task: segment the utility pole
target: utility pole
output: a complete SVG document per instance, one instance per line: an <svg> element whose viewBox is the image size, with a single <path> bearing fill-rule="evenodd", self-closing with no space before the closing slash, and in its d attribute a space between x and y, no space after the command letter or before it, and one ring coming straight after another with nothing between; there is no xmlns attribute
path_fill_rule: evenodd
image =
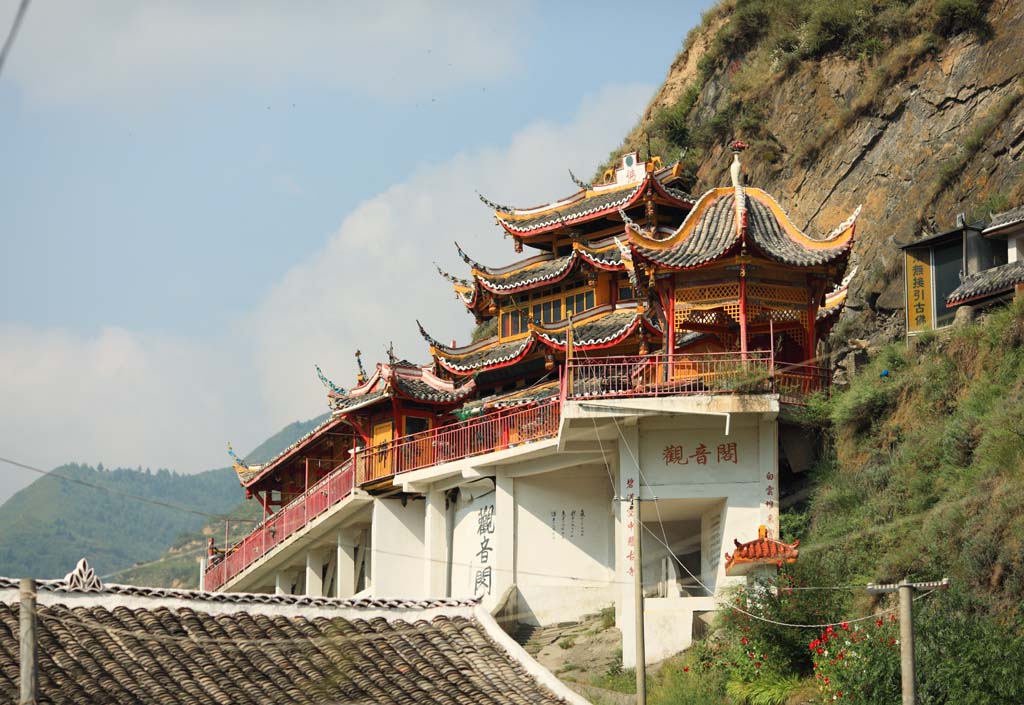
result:
<svg viewBox="0 0 1024 705"><path fill-rule="evenodd" d="M638 501L634 498L630 503L634 507L636 520L633 566L634 572L635 638L636 650L636 679L637 705L646 705L646 673L645 650L644 601L642 577L642 542L643 526Z"/></svg>
<svg viewBox="0 0 1024 705"><path fill-rule="evenodd" d="M19 705L36 705L37 699L36 609L36 584L33 578L22 578L19 587L20 596L19 613L20 631L19 650L20 672L20 698Z"/></svg>
<svg viewBox="0 0 1024 705"><path fill-rule="evenodd" d="M868 594L899 593L899 615L902 705L917 705L914 647L913 604L913 592L919 591L947 589L949 585L948 577L939 581L912 583L905 579L897 584L868 584L867 589Z"/></svg>

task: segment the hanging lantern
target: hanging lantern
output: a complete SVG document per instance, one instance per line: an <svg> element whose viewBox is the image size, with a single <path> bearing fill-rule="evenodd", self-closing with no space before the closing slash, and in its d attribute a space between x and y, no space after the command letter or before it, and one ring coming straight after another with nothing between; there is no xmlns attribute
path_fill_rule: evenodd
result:
<svg viewBox="0 0 1024 705"><path fill-rule="evenodd" d="M520 238L514 236L514 251L517 253L521 253L523 250L523 244Z"/></svg>
<svg viewBox="0 0 1024 705"><path fill-rule="evenodd" d="M555 365L555 359L553 353L549 351L545 355L545 370L550 371L554 369Z"/></svg>
<svg viewBox="0 0 1024 705"><path fill-rule="evenodd" d="M597 275L595 270L591 270L587 273L586 280L586 284L588 287L592 287L596 286L597 280Z"/></svg>
<svg viewBox="0 0 1024 705"><path fill-rule="evenodd" d="M486 309L487 315L492 316L497 315L498 311L498 307L495 301L492 299L489 303Z"/></svg>
<svg viewBox="0 0 1024 705"><path fill-rule="evenodd" d="M644 356L649 353L649 349L647 336L645 332L641 332L640 337L639 355Z"/></svg>

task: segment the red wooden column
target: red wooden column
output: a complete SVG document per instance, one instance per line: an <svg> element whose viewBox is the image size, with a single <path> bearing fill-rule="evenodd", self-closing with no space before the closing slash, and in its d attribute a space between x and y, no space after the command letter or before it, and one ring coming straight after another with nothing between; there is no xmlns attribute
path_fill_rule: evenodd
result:
<svg viewBox="0 0 1024 705"><path fill-rule="evenodd" d="M740 346L742 359L746 360L748 356L747 337L747 302L746 279L746 269L745 264L740 264L739 297L740 333Z"/></svg>
<svg viewBox="0 0 1024 705"><path fill-rule="evenodd" d="M816 325L816 319L818 308L818 301L820 297L820 290L816 283L808 277L808 292L807 325L806 338L805 361L811 362L815 356L816 344L815 335Z"/></svg>

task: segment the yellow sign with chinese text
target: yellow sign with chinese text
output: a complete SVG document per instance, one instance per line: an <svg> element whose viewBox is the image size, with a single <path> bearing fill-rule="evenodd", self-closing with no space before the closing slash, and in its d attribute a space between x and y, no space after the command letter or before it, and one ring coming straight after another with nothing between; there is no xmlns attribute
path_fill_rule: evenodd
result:
<svg viewBox="0 0 1024 705"><path fill-rule="evenodd" d="M907 327L908 335L932 329L934 317L933 304L933 285L930 250L926 248L905 250L905 270Z"/></svg>

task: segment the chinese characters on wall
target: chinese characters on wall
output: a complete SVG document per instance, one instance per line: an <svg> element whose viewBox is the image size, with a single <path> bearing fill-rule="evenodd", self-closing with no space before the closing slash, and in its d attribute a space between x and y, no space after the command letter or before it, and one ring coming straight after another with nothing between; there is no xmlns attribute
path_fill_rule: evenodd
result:
<svg viewBox="0 0 1024 705"><path fill-rule="evenodd" d="M474 595L491 595L493 579L492 553L494 549L492 541L495 530L494 518L495 512L495 505L491 504L482 507L478 513L478 523L477 534L479 538L479 549L476 555L478 567L474 577Z"/></svg>
<svg viewBox="0 0 1024 705"><path fill-rule="evenodd" d="M585 536L585 509L581 508L577 509L553 509L550 514L550 521L552 533L552 538L558 537L572 539Z"/></svg>
<svg viewBox="0 0 1024 705"><path fill-rule="evenodd" d="M774 531L776 527L776 519L777 515L776 508L776 496L778 485L775 471L769 470L765 476L766 482L765 491L766 495L765 502L765 506L767 510L766 524L770 529Z"/></svg>
<svg viewBox="0 0 1024 705"><path fill-rule="evenodd" d="M637 495L636 478L628 476L625 480L625 493L623 498L627 503L625 521L625 557L628 575L633 576L635 571L633 563L635 558L636 534L639 529L640 517L635 508L639 505L636 501Z"/></svg>
<svg viewBox="0 0 1024 705"><path fill-rule="evenodd" d="M736 442L719 443L713 451L703 443L699 443L691 449L687 446L679 444L673 444L665 446L663 452L663 459L666 465L687 465L691 464L700 465L709 465L709 460L715 465L727 463L739 464L739 457Z"/></svg>

